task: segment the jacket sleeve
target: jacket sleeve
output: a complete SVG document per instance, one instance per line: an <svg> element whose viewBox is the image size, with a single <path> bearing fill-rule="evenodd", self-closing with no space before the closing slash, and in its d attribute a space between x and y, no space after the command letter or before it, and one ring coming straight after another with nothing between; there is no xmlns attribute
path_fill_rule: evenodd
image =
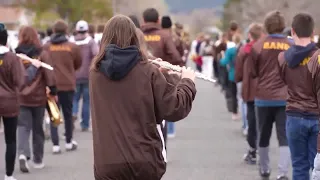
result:
<svg viewBox="0 0 320 180"><path fill-rule="evenodd" d="M20 91L23 87L23 86L27 81L29 77L28 78L28 74L22 62L18 57L14 55L13 58L11 66L11 70L12 78L14 86L16 86Z"/></svg>
<svg viewBox="0 0 320 180"><path fill-rule="evenodd" d="M154 97L155 104L157 123L160 124L164 119L173 122L181 120L187 116L191 110L193 101L196 95L196 91L195 84L191 80L187 79L182 79L178 81L176 85L169 83L164 75L160 71L157 67L152 74L152 80L151 80Z"/></svg>
<svg viewBox="0 0 320 180"><path fill-rule="evenodd" d="M248 68L250 72L250 76L253 78L259 77L258 76L258 67L259 55L255 49L253 48L251 49L250 58L248 58Z"/></svg>
<svg viewBox="0 0 320 180"><path fill-rule="evenodd" d="M99 47L97 43L93 40L92 39L91 46L90 45L91 49L92 57L95 57L99 52Z"/></svg>
<svg viewBox="0 0 320 180"><path fill-rule="evenodd" d="M233 49L230 48L226 50L224 58L223 57L220 61L220 65L223 66L227 66L232 60L232 54L231 50Z"/></svg>
<svg viewBox="0 0 320 180"><path fill-rule="evenodd" d="M54 96L57 95L57 90L55 80L54 73L55 72L44 68L43 67L42 72L44 75L46 83L46 86L48 86L50 90L50 95ZM52 62L49 55L46 51L43 51L40 57L40 60L45 63L52 65Z"/></svg>
<svg viewBox="0 0 320 180"><path fill-rule="evenodd" d="M284 52L282 52L278 55L279 69L279 73L281 78L286 85L285 72L287 66L284 56Z"/></svg>
<svg viewBox="0 0 320 180"><path fill-rule="evenodd" d="M74 57L74 66L75 70L77 70L81 67L82 63L82 58L80 48L76 45L75 44L73 49Z"/></svg>
<svg viewBox="0 0 320 180"><path fill-rule="evenodd" d="M314 94L317 98L318 104L319 107L320 103L320 50L318 50L312 57L308 63L307 65L308 69L312 76L313 83L313 87L312 87Z"/></svg>
<svg viewBox="0 0 320 180"><path fill-rule="evenodd" d="M237 82L241 82L243 79L243 69L244 63L246 56L245 51L244 53L244 49L243 47L240 49L235 61L235 81Z"/></svg>
<svg viewBox="0 0 320 180"><path fill-rule="evenodd" d="M179 53L178 50L177 50L175 45L171 36L167 36L166 38L165 36L163 43L164 41L164 52L166 52L168 58L169 56L169 58L170 59L166 60L167 61L174 65L179 65L183 64L183 62L182 58Z"/></svg>

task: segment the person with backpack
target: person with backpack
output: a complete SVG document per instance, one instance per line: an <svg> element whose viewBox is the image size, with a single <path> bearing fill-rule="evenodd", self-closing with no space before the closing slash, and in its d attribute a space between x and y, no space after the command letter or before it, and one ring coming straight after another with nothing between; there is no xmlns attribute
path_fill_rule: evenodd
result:
<svg viewBox="0 0 320 180"><path fill-rule="evenodd" d="M88 84L89 69L92 60L98 53L99 49L97 44L88 32L89 28L87 21L81 20L77 22L76 27L77 34L74 39L74 43L80 47L82 58L82 64L80 68L76 73L76 91L74 96L73 105L73 119L76 120L78 116L79 106L79 102L81 98L83 99L82 108L82 118L81 125L82 131L89 131L90 121L90 113L89 90L89 82Z"/></svg>

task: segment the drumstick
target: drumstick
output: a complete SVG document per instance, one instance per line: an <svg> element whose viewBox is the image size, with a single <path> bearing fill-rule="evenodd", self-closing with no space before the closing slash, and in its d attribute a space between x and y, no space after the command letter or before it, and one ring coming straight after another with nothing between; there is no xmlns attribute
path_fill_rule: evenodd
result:
<svg viewBox="0 0 320 180"><path fill-rule="evenodd" d="M33 60L37 60L35 59L33 59L24 54L15 54L22 59L32 62ZM50 65L42 62L41 62L41 67L51 70L55 69Z"/></svg>

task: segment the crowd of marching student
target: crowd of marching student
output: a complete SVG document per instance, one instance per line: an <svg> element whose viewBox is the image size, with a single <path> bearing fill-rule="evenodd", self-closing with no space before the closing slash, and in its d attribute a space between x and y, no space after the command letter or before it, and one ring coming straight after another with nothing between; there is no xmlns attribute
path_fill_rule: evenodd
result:
<svg viewBox="0 0 320 180"><path fill-rule="evenodd" d="M241 118L243 122L242 129L249 147L243 159L249 164L256 164L259 159L259 173L262 178L268 178L271 173L269 153L269 144L273 126L275 123L280 155L278 163L277 180L287 180L291 163L293 168L293 180L310 180L310 170L313 170L312 175L313 180L320 180L320 150L317 146L319 127L320 76L319 71L320 51L313 40L315 22L309 14L299 13L293 17L290 35L285 32L285 20L281 12L275 11L268 13L263 24L252 23L249 28L245 42L237 23L231 22L229 31L214 40L211 36L201 34L191 44L181 24L172 22L169 16L160 17L157 9L149 8L143 12L143 24L134 16L130 16L131 22L124 16L116 16L109 21L106 28L98 27L98 34L94 33L86 21L81 20L76 25L74 34L68 34L68 25L63 21L59 20L48 30L47 35L39 38L36 30L30 26L25 26L20 29L18 47L11 49L7 47L8 34L4 25L0 23L0 116L2 120L6 145L6 171L5 180L16 180L13 176L16 154L18 155L20 170L25 173L30 171L28 160L32 159L34 168L39 169L44 168L43 158L44 154L45 133L43 127L48 96L54 98L60 104L64 120L65 151L75 151L78 145L73 137L74 121L81 119L82 132L90 129L90 114L89 91L95 91L92 104L112 102L98 102L100 90L89 88L89 70L93 63L99 73L92 73L92 78L103 80L108 86L94 82L90 85L110 90L120 91L123 83L124 88L129 81L120 81L130 72L136 75L141 74L137 69L132 69L142 57L134 53L145 51L148 59L160 58L174 65L185 66L187 59L195 62L198 71L215 78L225 96L227 107L233 121ZM95 156L95 179L101 179L105 174L129 170L123 165L129 163L132 167L132 171L143 167L151 171L144 162L121 162L112 172L103 167L107 160L119 161L117 154L120 151L130 158L144 159L135 148L137 144L130 144L132 139L150 143L149 139L139 133L130 136L122 133L136 132L123 122L131 120L132 102L127 100L126 107L118 103L113 104L127 110L120 115L113 108L105 109L96 107L91 109L95 114L93 118L94 124L94 146ZM189 113L196 91L194 85L194 73L185 69L179 81L173 80L171 84L179 84L179 86L152 84L159 87L151 90L156 91L164 88L160 94L155 94L155 102L145 99L148 103L139 105L141 111L148 111L151 105L158 106L150 118L137 118L141 120L156 118L157 124L161 116L161 127L157 130L159 134L155 135L149 129L146 133L156 140L156 151L161 149L163 158L148 151L148 146L140 148L146 148L144 152L153 157L152 166L160 166L156 175L151 173L137 174L137 177L161 177L165 171L164 165L159 160L166 162L166 147L160 148L166 141L167 137L174 137L174 121L180 120ZM61 154L58 128L50 123L50 137L52 141L52 153ZM123 32L123 36L128 36L132 41L123 48L119 46L124 38L120 36L117 42L112 35L116 35L121 26L128 26L133 22L136 30L132 33L129 27ZM132 131L112 134L112 130L101 121L97 121L106 110L112 118L106 117L105 120L119 129L128 128ZM179 87L187 103L180 105L174 93L179 91L168 91ZM33 58L33 62L20 60L14 53L21 53ZM83 102L81 118L77 118L80 98ZM41 67L41 61L53 66L53 71ZM114 140L128 148L115 147ZM136 173L128 172L122 176L130 177ZM153 69L155 78L162 78L163 75L156 75L157 71ZM116 123L110 120L119 118L124 121ZM33 142L30 149L29 137L31 133ZM107 92L100 97L112 98ZM108 78L107 82L100 76L100 72ZM162 74L170 81L172 75ZM104 131L100 131L98 123L104 126ZM120 138L131 137L130 142L127 138L120 142ZM99 50L98 44L107 45ZM159 137L164 135L164 143ZM148 68L142 65L139 69ZM138 125L133 122L132 128ZM133 83L135 76L131 75ZM101 139L102 135L109 137ZM109 141L105 144L99 141ZM122 82L117 84L112 81ZM113 135L118 137L113 139Z"/></svg>
<svg viewBox="0 0 320 180"><path fill-rule="evenodd" d="M255 23L250 24L247 34L248 38L243 43L241 32L237 23L231 22L229 31L223 34L221 39L214 44L209 37L200 35L193 45L192 58L197 65L197 69L209 75L212 74L217 80L225 95L227 107L233 120L239 119L241 114L243 133L246 137L249 148L243 159L249 164L256 164L259 160L259 173L262 178L269 178L271 173L269 153L269 146L273 125L275 123L279 149L277 180L288 180L288 174L290 163L293 169L292 176L293 180L309 180L312 170L312 180L320 179L320 166L319 149L320 137L318 137L319 127L319 109L320 93L319 58L320 50L318 50L319 41L315 37L315 24L312 16L304 13L298 13L293 18L289 32L285 27L286 21L280 11L273 11L266 15L263 24ZM205 46L209 47L201 50Z"/></svg>

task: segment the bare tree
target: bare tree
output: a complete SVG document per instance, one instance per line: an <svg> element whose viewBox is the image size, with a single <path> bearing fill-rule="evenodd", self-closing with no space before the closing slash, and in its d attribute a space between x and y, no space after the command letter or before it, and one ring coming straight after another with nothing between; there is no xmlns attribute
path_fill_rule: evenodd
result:
<svg viewBox="0 0 320 180"><path fill-rule="evenodd" d="M305 1L299 0L241 0L243 1L236 2L229 5L225 10L225 12L228 16L230 18L237 21L241 25L245 28L252 22L263 22L265 15L269 12L273 10L278 10L282 12L286 20L287 25L290 24L294 15L299 12L307 12L313 16L316 20L316 22L319 22L319 18L320 12L317 7L320 5L320 0L303 0Z"/></svg>

